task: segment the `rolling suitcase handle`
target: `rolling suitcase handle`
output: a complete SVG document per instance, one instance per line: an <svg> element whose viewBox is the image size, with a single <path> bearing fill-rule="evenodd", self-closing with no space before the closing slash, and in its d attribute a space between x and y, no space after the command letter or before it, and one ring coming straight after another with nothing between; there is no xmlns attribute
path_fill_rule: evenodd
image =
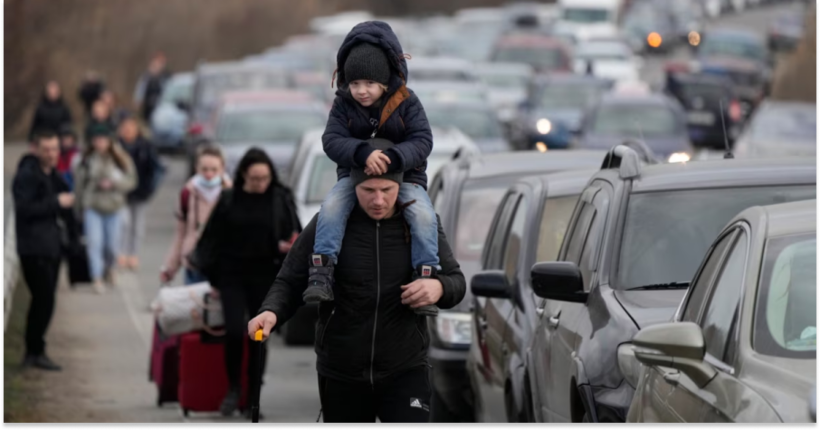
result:
<svg viewBox="0 0 820 430"><path fill-rule="evenodd" d="M264 352L263 351L264 346L260 344L263 342L263 330L260 329L255 332L253 341L260 343L259 348L259 358L253 371L252 387L251 412L252 423L259 423L259 412L261 392L261 381L262 377L261 372L263 365Z"/></svg>

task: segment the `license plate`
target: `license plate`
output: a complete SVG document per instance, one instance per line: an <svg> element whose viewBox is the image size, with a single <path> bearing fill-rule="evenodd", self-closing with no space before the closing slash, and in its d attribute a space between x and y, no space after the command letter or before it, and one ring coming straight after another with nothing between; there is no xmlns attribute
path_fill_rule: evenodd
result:
<svg viewBox="0 0 820 430"><path fill-rule="evenodd" d="M709 126L713 125L715 121L714 114L710 112L690 112L688 115L688 123L696 125Z"/></svg>

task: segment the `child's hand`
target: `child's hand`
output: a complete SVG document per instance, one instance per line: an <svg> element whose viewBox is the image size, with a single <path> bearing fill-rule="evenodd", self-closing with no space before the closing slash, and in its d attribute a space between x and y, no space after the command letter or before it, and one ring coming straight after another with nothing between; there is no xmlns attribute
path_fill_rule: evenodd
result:
<svg viewBox="0 0 820 430"><path fill-rule="evenodd" d="M381 175L387 173L387 165L390 164L390 159L380 150L374 150L366 160L366 168L365 172L369 175ZM370 171L368 174L368 170Z"/></svg>

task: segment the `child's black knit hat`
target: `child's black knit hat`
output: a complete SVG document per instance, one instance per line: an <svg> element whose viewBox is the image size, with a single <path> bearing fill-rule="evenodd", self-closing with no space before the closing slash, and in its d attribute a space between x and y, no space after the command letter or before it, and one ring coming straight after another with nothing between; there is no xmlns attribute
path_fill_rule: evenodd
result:
<svg viewBox="0 0 820 430"><path fill-rule="evenodd" d="M344 67L345 80L349 83L358 80L368 80L387 85L390 78L390 66L386 55L382 49L375 45L368 43L362 43L352 48L345 62Z"/></svg>

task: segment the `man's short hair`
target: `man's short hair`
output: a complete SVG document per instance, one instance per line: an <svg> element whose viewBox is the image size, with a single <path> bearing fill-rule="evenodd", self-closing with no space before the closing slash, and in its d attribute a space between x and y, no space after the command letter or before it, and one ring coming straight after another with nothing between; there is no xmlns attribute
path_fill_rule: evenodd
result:
<svg viewBox="0 0 820 430"><path fill-rule="evenodd" d="M33 141L32 143L38 146L44 140L55 139L59 136L53 131L49 130L45 130L41 131L35 132Z"/></svg>

